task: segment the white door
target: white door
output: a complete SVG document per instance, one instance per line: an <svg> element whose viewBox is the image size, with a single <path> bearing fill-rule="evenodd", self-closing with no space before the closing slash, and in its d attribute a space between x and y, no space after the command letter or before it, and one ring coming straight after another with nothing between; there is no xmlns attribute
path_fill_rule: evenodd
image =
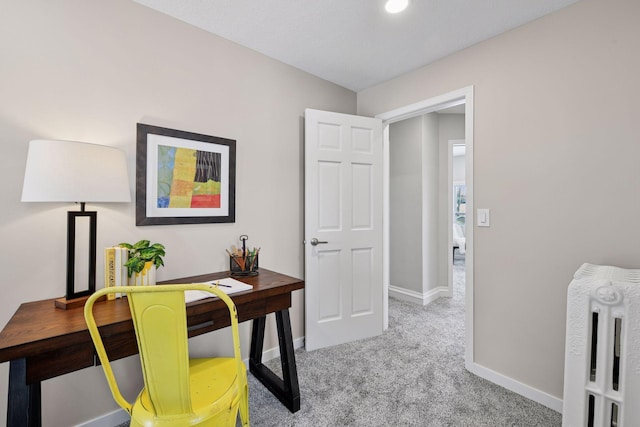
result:
<svg viewBox="0 0 640 427"><path fill-rule="evenodd" d="M305 346L307 351L382 334L383 328L383 289L382 226L383 192L382 121L378 119L307 109L305 115L305 314L306 321Z"/></svg>

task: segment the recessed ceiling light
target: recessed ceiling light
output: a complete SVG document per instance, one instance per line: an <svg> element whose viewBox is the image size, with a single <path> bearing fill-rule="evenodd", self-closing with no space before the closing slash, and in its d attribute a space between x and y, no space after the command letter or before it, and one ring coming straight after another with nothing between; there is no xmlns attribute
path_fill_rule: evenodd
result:
<svg viewBox="0 0 640 427"><path fill-rule="evenodd" d="M401 12L406 9L409 3L409 0L387 0L386 4L385 5L385 10L389 13L393 14Z"/></svg>

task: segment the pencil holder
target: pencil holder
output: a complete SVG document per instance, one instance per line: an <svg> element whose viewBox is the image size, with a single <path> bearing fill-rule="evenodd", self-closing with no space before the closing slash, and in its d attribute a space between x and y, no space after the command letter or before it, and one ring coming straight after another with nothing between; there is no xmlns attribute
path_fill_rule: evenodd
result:
<svg viewBox="0 0 640 427"><path fill-rule="evenodd" d="M258 275L258 255L257 253L253 255L249 254L243 255L230 254L230 272L231 276L253 276Z"/></svg>

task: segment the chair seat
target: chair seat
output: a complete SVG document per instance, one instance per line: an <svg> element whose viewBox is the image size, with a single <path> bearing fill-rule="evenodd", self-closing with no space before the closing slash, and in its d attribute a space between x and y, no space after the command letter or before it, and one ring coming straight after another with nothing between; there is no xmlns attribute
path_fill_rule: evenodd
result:
<svg viewBox="0 0 640 427"><path fill-rule="evenodd" d="M175 426L217 426L233 424L237 416L238 405L242 396L241 383L235 373L235 358L200 358L189 360L191 400L194 413L187 416L181 414L171 417L154 417L154 411L146 387L141 391L132 408L130 427ZM156 423L149 424L149 418L155 418ZM212 403L211 396L218 396Z"/></svg>

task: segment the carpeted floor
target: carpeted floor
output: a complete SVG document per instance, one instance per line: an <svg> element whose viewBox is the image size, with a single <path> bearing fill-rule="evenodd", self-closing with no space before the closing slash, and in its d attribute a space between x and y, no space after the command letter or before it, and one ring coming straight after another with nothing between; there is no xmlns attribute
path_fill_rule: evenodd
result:
<svg viewBox="0 0 640 427"><path fill-rule="evenodd" d="M420 306L393 299L389 300L389 328L382 336L310 352L299 349L296 354L301 394L301 409L293 415L253 377L249 375L251 425L258 427L417 426L485 426L489 427L514 426L561 426L561 414L471 374L464 367L464 267L458 259L454 268L454 298L442 298L426 306ZM272 360L269 364L275 372L279 360Z"/></svg>

